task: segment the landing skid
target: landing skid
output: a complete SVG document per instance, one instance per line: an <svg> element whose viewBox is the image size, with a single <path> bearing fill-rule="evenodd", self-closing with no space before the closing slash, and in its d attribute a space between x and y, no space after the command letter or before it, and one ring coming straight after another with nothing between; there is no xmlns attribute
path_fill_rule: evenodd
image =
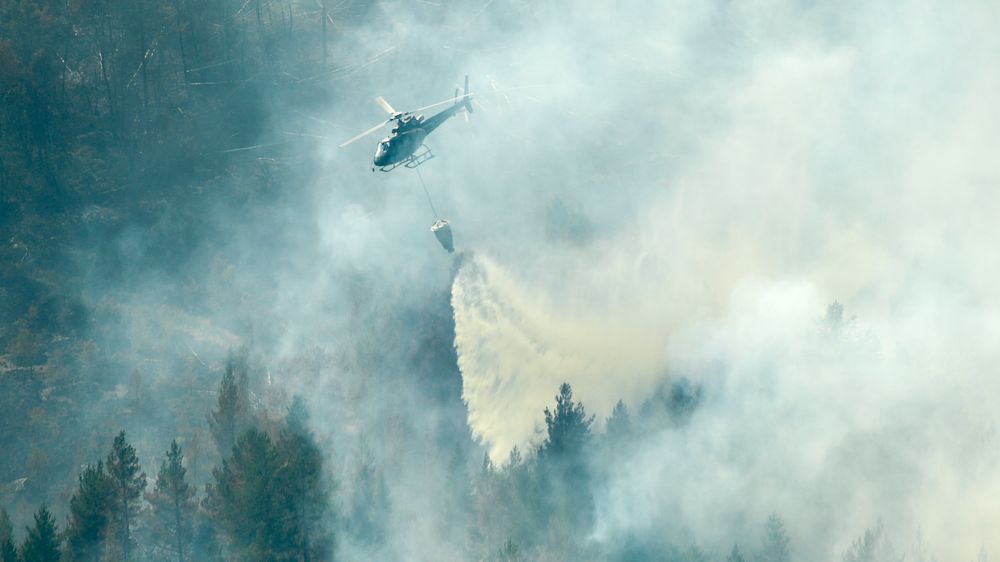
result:
<svg viewBox="0 0 1000 562"><path fill-rule="evenodd" d="M379 170L383 172L389 172L400 166L405 166L406 168L413 169L435 157L428 146L422 144L419 150L400 162L385 166L380 167Z"/></svg>

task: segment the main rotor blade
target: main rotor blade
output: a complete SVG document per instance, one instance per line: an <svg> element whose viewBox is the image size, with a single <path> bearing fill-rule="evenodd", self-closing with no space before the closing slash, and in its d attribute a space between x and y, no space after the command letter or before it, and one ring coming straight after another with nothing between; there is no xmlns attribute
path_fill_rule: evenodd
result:
<svg viewBox="0 0 1000 562"><path fill-rule="evenodd" d="M339 145L342 148L378 130L383 127L387 124L393 120L390 119L375 126L363 132Z"/></svg>
<svg viewBox="0 0 1000 562"><path fill-rule="evenodd" d="M421 111L442 105L450 103L456 103L461 100L472 97L475 94L471 93L467 93L469 94L464 94L451 99L446 100L415 109L409 112L412 113Z"/></svg>
<svg viewBox="0 0 1000 562"><path fill-rule="evenodd" d="M384 110L391 115L393 115L397 113L395 109L381 96L376 96L375 100L380 106Z"/></svg>

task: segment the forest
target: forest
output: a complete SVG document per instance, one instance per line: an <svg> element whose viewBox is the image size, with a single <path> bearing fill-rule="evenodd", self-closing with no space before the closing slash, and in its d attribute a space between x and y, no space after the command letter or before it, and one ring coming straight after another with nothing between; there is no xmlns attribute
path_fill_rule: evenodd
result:
<svg viewBox="0 0 1000 562"><path fill-rule="evenodd" d="M0 558L5 562L29 560L334 560L338 540L365 546L372 558L382 557L391 502L382 473L370 452L362 448L348 487L352 490L347 504L332 503L329 491L335 488L324 468L324 456L308 428L308 412L297 397L281 419L270 419L251 402L246 357L230 358L219 385L217 406L207 415L212 437L223 459L201 491L188 478L182 447L172 440L154 477L147 476L124 430L115 436L107 457L83 468L69 502L65 523L61 526L45 504L38 509L18 548L8 513L0 510ZM633 419L624 403L618 402L601 439L590 433L594 419L573 396L571 386L562 384L552 409L545 408L546 439L534 450L524 455L515 447L501 466L494 465L487 454L478 469L470 471L458 452L448 460L450 492L441 523L455 526L461 556L466 559L508 561L536 559L709 560L696 545L681 549L668 544L629 544L620 552L606 552L586 545L586 532L592 525L593 499L589 491L601 477L587 460L593 455L614 456L616 448L627 447L642 423L659 423L650 409ZM790 561L790 540L778 515L771 515L764 524L760 544L749 547L757 560ZM683 385L673 388L662 412L679 424L697 404L697 392ZM880 529L865 534L845 556L846 562L890 555ZM746 560L736 544L725 559L732 562Z"/></svg>
<svg viewBox="0 0 1000 562"><path fill-rule="evenodd" d="M1000 489L999 419L986 398L1000 391L994 372L997 330L995 241L997 116L996 8L989 3L813 6L803 2L665 2L643 7L549 1L229 0L2 0L0 21L0 562L346 560L852 562L989 561L1000 512L983 498ZM371 100L383 95L401 109L450 97L462 75L470 75L476 113L451 120L428 140L437 156L420 171L373 172L367 140L342 150L336 145L386 117ZM427 228L445 214L455 227L457 255L442 253Z"/></svg>

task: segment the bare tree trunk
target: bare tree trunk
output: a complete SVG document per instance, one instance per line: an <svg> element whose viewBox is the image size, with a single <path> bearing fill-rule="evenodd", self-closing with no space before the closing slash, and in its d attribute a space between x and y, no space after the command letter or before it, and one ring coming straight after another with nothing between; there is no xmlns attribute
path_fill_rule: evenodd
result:
<svg viewBox="0 0 1000 562"><path fill-rule="evenodd" d="M107 71L107 63L103 48L99 48L98 52L102 77L105 88L105 93L108 105L109 117L111 122L112 132L113 136L118 137L118 126L117 124L118 118L116 114L116 101L112 90L112 86Z"/></svg>
<svg viewBox="0 0 1000 562"><path fill-rule="evenodd" d="M147 61L148 46L147 46L145 30L145 4L144 0L134 0L137 5L137 16L139 23L139 65L140 79L142 83L142 111L140 115L141 122L140 131L143 137L147 131L147 126L149 119L149 91Z"/></svg>
<svg viewBox="0 0 1000 562"><path fill-rule="evenodd" d="M188 84L188 68L184 41L182 20L181 17L181 0L175 0L175 20L177 29L179 49L181 58L183 77L184 83Z"/></svg>
<svg viewBox="0 0 1000 562"><path fill-rule="evenodd" d="M327 44L327 20L328 16L326 0L321 0L322 10L322 35L323 47L322 70L327 68L328 51Z"/></svg>
<svg viewBox="0 0 1000 562"><path fill-rule="evenodd" d="M175 491L174 496L175 520L175 532L177 539L177 544L178 562L184 562L182 534L181 519L180 497Z"/></svg>
<svg viewBox="0 0 1000 562"><path fill-rule="evenodd" d="M2 159L0 159L0 213L2 213L6 202L6 176L4 164ZM0 131L0 139L2 139L2 131Z"/></svg>
<svg viewBox="0 0 1000 562"><path fill-rule="evenodd" d="M128 499L123 499L123 518L122 541L123 562L128 562L129 558L129 532Z"/></svg>

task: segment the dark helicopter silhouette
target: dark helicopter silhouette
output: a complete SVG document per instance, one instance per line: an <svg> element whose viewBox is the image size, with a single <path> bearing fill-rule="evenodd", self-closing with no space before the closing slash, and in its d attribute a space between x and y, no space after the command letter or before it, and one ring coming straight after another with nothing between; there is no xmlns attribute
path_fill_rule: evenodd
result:
<svg viewBox="0 0 1000 562"><path fill-rule="evenodd" d="M344 142L340 147L344 147L366 136L395 121L395 125L390 134L378 143L373 160L373 171L377 168L384 172L388 172L401 165L410 168L414 168L434 157L430 150L423 142L430 133L459 111L463 109L469 113L473 111L470 99L474 95L468 92L468 76L466 76L463 95L459 96L457 88L454 98L405 112L396 111L384 98L378 96L375 101L391 116L388 120ZM452 102L452 106L426 119L417 112Z"/></svg>

